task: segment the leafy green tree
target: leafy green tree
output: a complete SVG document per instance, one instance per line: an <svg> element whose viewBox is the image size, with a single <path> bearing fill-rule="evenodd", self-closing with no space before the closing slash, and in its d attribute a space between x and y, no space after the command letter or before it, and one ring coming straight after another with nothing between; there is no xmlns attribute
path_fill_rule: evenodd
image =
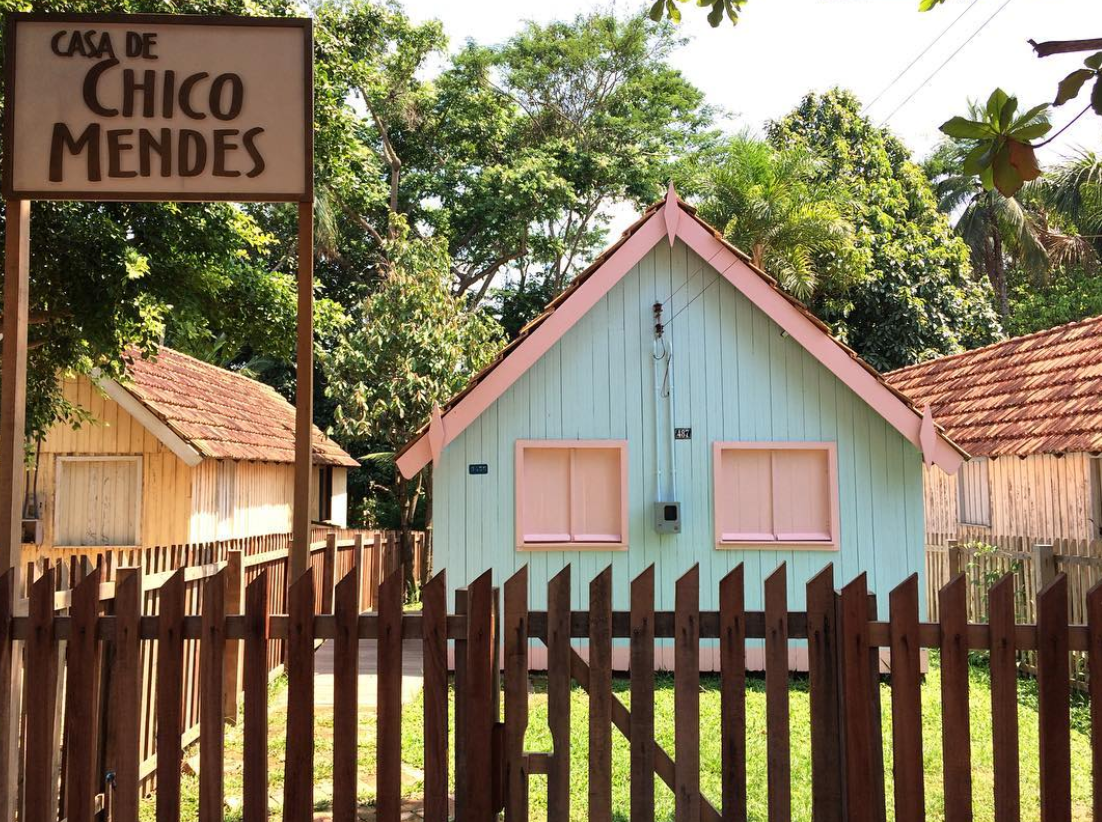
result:
<svg viewBox="0 0 1102 822"><path fill-rule="evenodd" d="M1029 197L1079 230L1077 236L1080 243L1089 243L1096 257L1102 257L1102 155L1086 150L1080 150L1055 167L1046 176L1030 187ZM1082 245L1074 251L1078 257L1087 250ZM1076 257L1065 257L1059 262L1076 262Z"/></svg>
<svg viewBox="0 0 1102 822"><path fill-rule="evenodd" d="M652 27L640 19L594 14L544 26L532 24L496 48L468 42L431 82L423 80L430 60L441 58L445 43L438 24L413 25L398 8L361 1L349 3L324 2L316 11L323 109L331 112L335 157L319 174L327 242L323 278L332 276L334 294L369 291L392 212L402 214L419 236L445 238L450 253L454 292L468 295L473 306L507 279L519 292L546 279L559 291L605 241L609 208L618 201L645 202L658 197L679 159L711 139L711 114L701 93L667 64L670 53L679 43L668 26Z"/></svg>
<svg viewBox="0 0 1102 822"><path fill-rule="evenodd" d="M860 104L851 93L836 89L822 94L808 94L792 113L768 127L769 140L781 148L806 147L827 161L819 180L847 180L853 203L848 215L855 228L855 247L869 256L865 281L841 293L821 295L811 304L837 334L877 368L887 370L996 340L1002 331L992 306L990 286L972 279L967 245L954 234L946 216L939 212L933 190L923 170L909 159L908 149L886 130L874 126L860 114Z"/></svg>
<svg viewBox="0 0 1102 822"><path fill-rule="evenodd" d="M1023 184L1040 176L1040 168L1033 150L1041 144L1034 145L1030 141L1042 137L1051 130L1048 114L1048 103L1036 106L1021 114L1017 112L1018 100L1001 89L995 89L984 106L970 103L969 117L956 116L945 122L940 130L951 138L962 142L968 149L962 164L962 172L977 177L986 191L997 190L1006 197L1011 197L1019 191Z"/></svg>
<svg viewBox="0 0 1102 822"><path fill-rule="evenodd" d="M705 184L705 195L699 209L702 216L722 231L728 240L751 255L754 264L775 276L787 291L805 302L823 291L843 291L864 278L867 253L856 248L855 232L848 216L854 207L848 188L838 180L822 179L826 163L803 145L778 149L764 141L745 134L733 138L723 147L722 158Z"/></svg>
<svg viewBox="0 0 1102 822"><path fill-rule="evenodd" d="M55 422L79 423L86 413L61 398L57 376L64 373L89 374L95 369L106 376L125 380L127 357L154 354L162 340L186 351L201 353L220 338L226 360L239 353L289 359L294 345L295 301L294 255L284 255L254 217L231 204L115 203L67 203L35 202L32 209L30 302L32 322L29 334L27 435L30 441L40 438ZM102 3L97 0L31 3L0 0L0 11L148 12L287 15L296 10L281 0L215 0L179 3L153 2ZM319 300L319 325L323 330L339 319L340 311L325 299Z"/></svg>
<svg viewBox="0 0 1102 822"><path fill-rule="evenodd" d="M1039 283L1029 275L1014 269L1009 272L1011 285L1010 298L1011 311L1005 326L1008 333L1014 336L1027 334L1102 314L1102 279L1095 268L1080 265L1060 266L1046 281Z"/></svg>
<svg viewBox="0 0 1102 822"><path fill-rule="evenodd" d="M496 321L484 309L467 310L466 299L451 292L451 265L445 242L439 238L426 240L415 237L402 215L396 215L384 241L385 274L357 312L357 320L339 336L333 348L320 355L320 364L327 381L329 397L336 403L335 428L345 440L370 451L373 463L382 463L390 476L390 487L402 531L408 535L422 492L425 473L408 482L393 466L393 454L416 434L433 409L465 385L469 378L491 360L502 344L502 333ZM404 567L411 574L411 543L403 539Z"/></svg>

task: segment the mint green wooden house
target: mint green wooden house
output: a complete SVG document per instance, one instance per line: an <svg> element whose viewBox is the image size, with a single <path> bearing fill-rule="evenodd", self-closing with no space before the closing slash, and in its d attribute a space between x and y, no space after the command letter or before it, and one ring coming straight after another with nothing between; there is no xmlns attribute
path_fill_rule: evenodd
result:
<svg viewBox="0 0 1102 822"><path fill-rule="evenodd" d="M827 329L671 192L665 200L653 206L459 395L398 455L398 467L407 478L434 464L434 572L446 568L451 606L455 590L490 568L498 585L527 563L531 608L545 608L547 581L570 563L574 608L585 609L589 579L611 564L614 609L629 609L629 581L653 563L657 610L673 610L674 580L699 563L702 609L717 609L719 580L743 562L747 609L762 608L762 581L785 562L790 609L802 608L806 581L832 562L837 582L865 573L885 612L888 592L913 573L924 576L923 461L954 473L965 456L925 414L828 333Z"/></svg>

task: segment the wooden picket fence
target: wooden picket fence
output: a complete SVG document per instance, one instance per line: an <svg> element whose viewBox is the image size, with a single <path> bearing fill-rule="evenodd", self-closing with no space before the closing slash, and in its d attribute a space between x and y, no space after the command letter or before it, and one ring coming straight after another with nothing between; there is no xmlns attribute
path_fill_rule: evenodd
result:
<svg viewBox="0 0 1102 822"><path fill-rule="evenodd" d="M120 558L114 551L99 555L73 554L64 565L43 559L28 565L26 578L32 587L49 574L49 585L54 591L54 615L66 615L73 606L75 588L97 570L99 609L106 615L115 614L120 583L134 576L139 580L140 613L151 616L161 613L163 588L182 572L182 615L201 617L206 584L220 574L225 588L225 606L232 613L240 613L246 588L253 580L262 579L269 614L287 613L287 575L290 541L281 534L212 543L138 549ZM400 564L397 533L346 529L314 529L308 568L315 588L318 610L331 608L333 581L357 567L364 569L357 607L364 611L375 608L379 579ZM155 699L159 657L150 643L140 652L139 782L144 793L156 788L158 745L163 741L158 730ZM183 641L182 684L182 729L178 747L185 748L197 740L200 733L200 643L193 638ZM229 721L236 721L243 676L239 648L230 647L224 663L223 710ZM273 640L267 644L262 668L270 679L282 672L286 661L285 643ZM55 720L54 732L60 753L58 769L67 754L65 738L60 734L61 724ZM104 693L110 693L111 660L97 673L105 680L96 686ZM59 683L54 711L59 717L65 713L64 692ZM414 534L415 562L424 556L422 534ZM26 601L17 603L17 610L26 610ZM133 566L119 565L118 560L135 562ZM108 706L100 705L98 709L102 715Z"/></svg>
<svg viewBox="0 0 1102 822"><path fill-rule="evenodd" d="M1058 539L1040 536L1009 536L978 533L964 536L927 535L926 554L927 600L928 613L935 617L937 612L936 592L956 573L965 573L970 581L969 611L971 618L981 621L986 619L986 592L992 582L1009 573L1015 574L1019 621L1032 622L1036 620L1036 594L1050 582L1059 571L1068 577L1070 617L1073 622L1086 622L1087 593L1102 579L1102 540Z"/></svg>
<svg viewBox="0 0 1102 822"><path fill-rule="evenodd" d="M142 755L139 720L142 648L156 641L157 819L179 818L186 642L199 648L200 822L223 819L226 661L234 647L244 655L244 821L268 819L269 773L267 646L272 639L286 642L287 719L282 818L296 822L314 818L314 648L318 639L334 642L333 820L351 822L357 817L358 649L364 639L378 642L376 819L399 822L401 814L401 687L403 639L421 641L424 661L424 819L443 822L449 818L449 748L455 755L455 817L466 822L489 822L502 809L508 822L528 819L531 776L546 774L548 820L570 819L571 682L589 694L587 818L607 822L612 819L612 733L624 733L631 747L630 819L653 821L656 777L674 790L677 822L747 819L745 660L748 640L765 642L768 819L783 822L792 816L791 745L811 746L813 818L818 822L882 822L887 812L878 680L881 651L890 652L894 811L901 822L925 820L921 686L921 649L940 650L945 819L971 819L972 795L969 708L968 653L975 649L990 653L995 818L1020 819L1016 651L1037 652L1041 822L1071 822L1070 691L1066 670L1070 651L1087 652L1091 668L1102 667L1102 586L1090 591L1087 625L1068 625L1068 579L1060 573L1038 596L1037 624L1015 624L1012 578L1004 578L990 590L988 624L968 623L967 580L958 574L939 593L939 621L920 622L918 577L913 575L889 594L889 620L880 621L863 574L837 592L830 566L808 583L805 611L789 611L784 565L764 580L764 611L746 611L741 565L719 583L719 611L701 612L698 569L692 568L676 582L674 612L656 612L653 567L631 582L630 611L613 612L611 569L588 582L589 610L572 611L571 568L565 567L548 585L546 611L530 610L526 568L503 582L503 607L489 571L458 593L456 612L449 615L442 572L424 585L421 613L403 612L401 572L393 572L380 583L376 611L360 613L361 569L354 566L334 587L318 590L312 573L289 586L286 615L272 615L265 572L247 585L243 614L227 610L227 568L206 579L200 616L186 614L186 572L175 572L160 588L159 614L144 616L136 574L116 581L113 614L102 614L97 571L74 588L66 615L57 615L51 569L33 586L27 616L14 616L12 573L0 580L0 675L9 674L24 646L27 705L21 822L91 822L101 806L114 822L137 822ZM702 642L718 642L721 661L721 728L723 789L717 805L700 792L700 655ZM675 758L656 741L654 660L656 641L674 642ZM551 752L526 751L531 642L547 646L547 702ZM792 642L805 643L809 668L811 740L789 738L789 652ZM1102 818L1102 675L1091 677L1094 819ZM613 641L628 640L630 658L630 708L612 690ZM64 642L64 763L59 770L56 707ZM86 686L102 666L110 667L108 712L98 721L101 692ZM449 737L449 643L455 660L455 734ZM14 801L9 783L0 779L0 805ZM318 615L318 598L332 602L332 612ZM12 729L0 722L0 752Z"/></svg>
<svg viewBox="0 0 1102 822"><path fill-rule="evenodd" d="M937 591L955 575L962 574L968 581L968 617L978 623L988 620L988 592L994 582L1008 575L1013 579L1013 599L1018 622L1033 623L1037 620L1037 594L1051 583L1059 572L1066 576L1068 588L1069 621L1080 625L1088 620L1088 594L1102 579L1102 540L1049 540L1017 536L988 536L960 540L936 537L926 546L927 598L927 613L936 620L938 612ZM1089 675L1088 658L1077 651L1071 655L1069 670L1073 685L1084 687ZM1034 654L1022 651L1018 659L1023 670L1033 671L1035 666Z"/></svg>

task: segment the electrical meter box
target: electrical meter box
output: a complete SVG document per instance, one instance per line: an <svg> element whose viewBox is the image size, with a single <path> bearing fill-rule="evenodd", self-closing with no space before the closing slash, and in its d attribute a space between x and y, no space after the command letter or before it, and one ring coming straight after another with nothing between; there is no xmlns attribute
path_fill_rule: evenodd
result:
<svg viewBox="0 0 1102 822"><path fill-rule="evenodd" d="M678 534L681 530L680 502L655 502L654 507L654 518L656 531L661 534Z"/></svg>

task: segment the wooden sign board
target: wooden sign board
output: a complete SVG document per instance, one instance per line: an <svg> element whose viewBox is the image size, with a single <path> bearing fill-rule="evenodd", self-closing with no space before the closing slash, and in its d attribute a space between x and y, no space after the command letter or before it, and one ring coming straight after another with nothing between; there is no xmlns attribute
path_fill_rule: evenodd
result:
<svg viewBox="0 0 1102 822"><path fill-rule="evenodd" d="M3 193L6 199L254 201L312 201L312 32L309 19L134 15L69 15L12 13L6 19L6 104Z"/></svg>

